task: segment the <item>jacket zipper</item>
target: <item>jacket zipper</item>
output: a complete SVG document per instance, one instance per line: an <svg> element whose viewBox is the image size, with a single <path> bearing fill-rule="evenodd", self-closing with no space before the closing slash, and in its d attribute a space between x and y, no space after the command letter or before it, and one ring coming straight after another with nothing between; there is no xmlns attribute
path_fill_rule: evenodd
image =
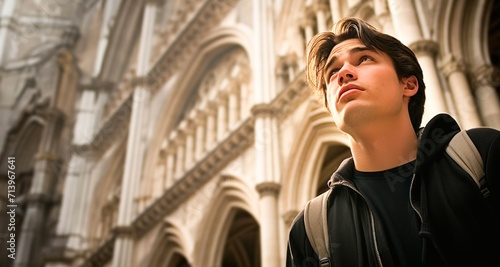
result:
<svg viewBox="0 0 500 267"><path fill-rule="evenodd" d="M355 192L360 195L367 204L370 216L370 227L372 235L374 239L374 243L376 255L378 262L380 267L384 267L383 266L379 250L378 248L377 239L374 223L374 216L372 210L368 207L368 202L364 196L364 195L348 182L344 180L331 184L333 188L336 184L337 185L345 186L351 189Z"/></svg>
<svg viewBox="0 0 500 267"><path fill-rule="evenodd" d="M421 213L417 210L412 201L412 196L413 186L416 175L414 171L411 182L410 187L409 197L410 201L409 201L412 208L418 215L420 219L421 223L423 223L423 217Z"/></svg>

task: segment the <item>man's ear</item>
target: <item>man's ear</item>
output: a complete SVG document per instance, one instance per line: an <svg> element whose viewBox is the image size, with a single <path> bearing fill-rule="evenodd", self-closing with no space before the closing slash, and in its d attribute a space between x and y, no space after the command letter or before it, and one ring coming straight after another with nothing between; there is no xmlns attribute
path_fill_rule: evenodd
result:
<svg viewBox="0 0 500 267"><path fill-rule="evenodd" d="M419 87L417 78L413 75L412 76L405 78L403 78L403 95L411 97L411 96L415 95L418 91Z"/></svg>

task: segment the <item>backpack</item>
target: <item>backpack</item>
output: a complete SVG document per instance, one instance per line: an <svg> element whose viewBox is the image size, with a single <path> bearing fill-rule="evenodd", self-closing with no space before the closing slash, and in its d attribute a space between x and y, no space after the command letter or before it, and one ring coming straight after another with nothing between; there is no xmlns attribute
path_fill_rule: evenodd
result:
<svg viewBox="0 0 500 267"><path fill-rule="evenodd" d="M305 205L304 212L304 222L307 236L319 259L320 266L325 267L331 266L329 254L329 249L327 217L327 203L332 190L331 189L312 199ZM489 191L486 186L486 182L484 178L485 174L483 166L483 162L480 154L465 130L460 130L451 140L446 149L446 153L465 171L471 176L481 191L484 197L489 196Z"/></svg>

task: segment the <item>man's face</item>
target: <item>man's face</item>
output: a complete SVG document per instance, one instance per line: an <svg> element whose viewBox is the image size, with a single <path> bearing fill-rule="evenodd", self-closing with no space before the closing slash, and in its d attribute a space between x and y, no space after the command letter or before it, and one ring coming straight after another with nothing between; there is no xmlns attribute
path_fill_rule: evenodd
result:
<svg viewBox="0 0 500 267"><path fill-rule="evenodd" d="M358 127L365 126L378 120L386 120L398 116L407 115L407 108L409 96L405 90L407 81L399 81L391 58L385 53L367 48L360 39L349 39L340 43L333 48L327 60L324 77L327 87L326 96L331 113L338 127L349 134Z"/></svg>

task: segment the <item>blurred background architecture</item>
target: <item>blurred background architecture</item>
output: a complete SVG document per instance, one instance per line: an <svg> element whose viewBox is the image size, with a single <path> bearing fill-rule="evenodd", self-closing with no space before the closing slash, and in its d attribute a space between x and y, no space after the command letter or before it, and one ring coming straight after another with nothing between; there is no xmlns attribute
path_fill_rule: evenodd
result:
<svg viewBox="0 0 500 267"><path fill-rule="evenodd" d="M306 87L304 77L304 53L306 44L315 33L327 30L337 19L347 16L358 16L387 33L397 37L414 50L423 68L427 89L427 100L424 124L435 113L446 112L457 118L463 128L482 126L500 128L500 2L491 0L143 0L0 0L0 265L4 267L48 266L53 267L217 267L284 267L288 227L307 200L326 190L326 181L343 159L350 156L347 140Z"/></svg>

